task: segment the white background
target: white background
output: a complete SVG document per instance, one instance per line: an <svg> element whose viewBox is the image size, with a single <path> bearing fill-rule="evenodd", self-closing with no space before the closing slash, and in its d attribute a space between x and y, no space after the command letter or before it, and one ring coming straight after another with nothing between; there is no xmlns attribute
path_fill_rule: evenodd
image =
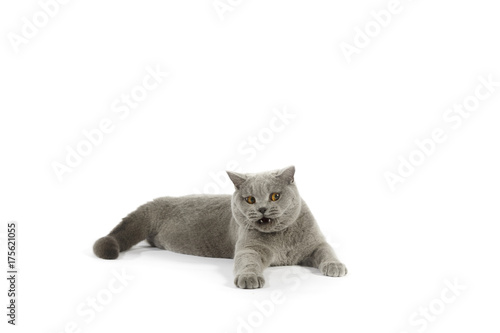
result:
<svg viewBox="0 0 500 333"><path fill-rule="evenodd" d="M75 322L81 332L237 332L242 321L252 324L239 332L297 332L305 330L327 332L492 332L498 329L499 296L498 235L500 86L455 130L442 119L447 109L473 95L482 75L500 81L499 9L493 1L401 1L399 13L348 62L340 47L342 42L352 44L357 31L375 19L369 13L387 8L389 1L235 1L222 21L211 1L69 1L16 52L8 36L21 35L25 17L29 19L42 9L34 1L1 2L0 15L2 34L0 72L1 209L3 262L6 256L5 235L7 221L19 221L18 260L19 269L18 326L6 325L6 284L2 283L2 326L20 332L64 332L67 323ZM241 172L258 172L295 164L298 188L349 271L345 278L327 278L312 269L300 274L283 266L265 271L266 287L260 290L239 290L232 284L232 260L197 258L139 246L113 261L100 260L92 255L92 242L109 232L124 216L144 202L163 195L186 195L205 188L231 194L231 185L214 186L210 173L222 175L228 163L237 163ZM448 138L392 192L383 173L397 172L399 155L407 158L417 147L414 141L430 138L433 128L443 128ZM67 145L74 148L85 138L81 131L95 129L104 117L112 120L115 128L60 182L51 165L55 162L65 163ZM168 77L123 120L112 110L112 103L141 83L148 66L170 72ZM135 277L91 318L77 313L92 296L106 300L114 269ZM441 293L448 295L446 280L465 285L467 289L442 309ZM409 323L417 310L431 306L439 313L426 326ZM294 118L269 135L276 109L291 112ZM265 141L253 155L248 139L260 136ZM269 307L272 292L282 292L284 302ZM254 301L267 305L267 310L259 310Z"/></svg>

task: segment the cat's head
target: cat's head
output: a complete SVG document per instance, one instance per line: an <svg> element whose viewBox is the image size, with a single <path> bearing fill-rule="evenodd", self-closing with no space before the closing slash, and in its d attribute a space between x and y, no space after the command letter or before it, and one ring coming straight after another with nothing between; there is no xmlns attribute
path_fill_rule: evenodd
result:
<svg viewBox="0 0 500 333"><path fill-rule="evenodd" d="M227 171L227 172L235 187L235 191L232 198L232 210L237 223L246 228L256 229L261 232L274 232L282 230L291 225L297 218L300 212L301 200L296 186L294 180L295 167L291 166L284 169L256 174L244 174Z"/></svg>

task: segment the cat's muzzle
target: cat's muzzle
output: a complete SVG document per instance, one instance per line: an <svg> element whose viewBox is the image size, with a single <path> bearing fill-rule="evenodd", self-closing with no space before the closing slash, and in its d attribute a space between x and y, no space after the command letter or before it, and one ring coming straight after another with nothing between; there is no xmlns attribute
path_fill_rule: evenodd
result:
<svg viewBox="0 0 500 333"><path fill-rule="evenodd" d="M257 221L260 225L266 225L271 223L272 221L272 219L271 218L263 217L261 219Z"/></svg>

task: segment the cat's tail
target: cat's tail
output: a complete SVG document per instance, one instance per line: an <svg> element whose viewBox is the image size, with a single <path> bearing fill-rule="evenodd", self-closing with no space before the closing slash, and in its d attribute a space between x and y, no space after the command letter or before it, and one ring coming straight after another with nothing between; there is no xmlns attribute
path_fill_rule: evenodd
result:
<svg viewBox="0 0 500 333"><path fill-rule="evenodd" d="M93 250L96 256L105 259L116 259L120 252L127 250L133 246L146 238L150 230L151 220L149 216L147 205L143 205L127 216L106 236L99 239L94 243Z"/></svg>

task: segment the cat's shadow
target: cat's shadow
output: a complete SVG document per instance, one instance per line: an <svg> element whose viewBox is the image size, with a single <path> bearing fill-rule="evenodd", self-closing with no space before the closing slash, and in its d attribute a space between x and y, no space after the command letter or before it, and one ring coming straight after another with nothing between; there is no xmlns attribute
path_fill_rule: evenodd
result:
<svg viewBox="0 0 500 333"><path fill-rule="evenodd" d="M163 263L173 263L181 265L190 265L194 266L199 265L204 267L209 266L215 268L224 278L226 287L234 288L233 277L233 259L213 258L182 254L169 251L157 248L150 245L145 241L143 241L130 249L120 254L117 260L126 260L124 261L141 259L146 257L150 260L159 260Z"/></svg>
<svg viewBox="0 0 500 333"><path fill-rule="evenodd" d="M143 259L158 261L162 264L174 263L179 265L200 266L214 268L224 279L224 285L229 288L234 289L233 264L233 259L213 258L182 254L165 250L150 246L145 240L125 252L122 252L116 260L133 261ZM300 269L311 276L323 276L317 269L300 266L275 266L267 268L264 274L266 280L277 278L276 276L282 276L290 273L294 270L293 276L297 275L297 270ZM98 258L92 253L87 254L98 260L103 260ZM270 288L267 282L264 288Z"/></svg>

